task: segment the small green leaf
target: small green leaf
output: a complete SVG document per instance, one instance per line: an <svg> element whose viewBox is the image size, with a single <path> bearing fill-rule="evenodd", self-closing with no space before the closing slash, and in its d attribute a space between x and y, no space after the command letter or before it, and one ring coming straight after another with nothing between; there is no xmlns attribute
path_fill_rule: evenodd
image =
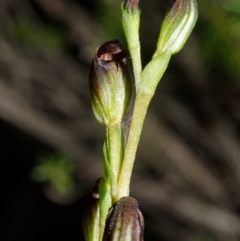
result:
<svg viewBox="0 0 240 241"><path fill-rule="evenodd" d="M146 93L150 95L153 95L155 92L157 85L162 77L169 63L171 57L171 53L168 51L169 52L165 52L158 56L153 58L147 65L144 69L141 76L140 92Z"/></svg>

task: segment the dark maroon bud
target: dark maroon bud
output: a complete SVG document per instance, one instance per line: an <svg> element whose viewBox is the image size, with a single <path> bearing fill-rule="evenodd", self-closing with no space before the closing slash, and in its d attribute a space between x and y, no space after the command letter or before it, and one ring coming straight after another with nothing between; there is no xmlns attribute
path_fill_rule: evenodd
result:
<svg viewBox="0 0 240 241"><path fill-rule="evenodd" d="M144 223L143 217L141 213L138 208L138 201L131 197L123 197L110 209L106 223L103 239L103 241L143 241Z"/></svg>
<svg viewBox="0 0 240 241"><path fill-rule="evenodd" d="M130 101L131 95L131 84L129 79L129 75L127 70L126 61L129 55L127 51L118 40L109 40L101 45L96 51L94 57L92 61L89 78L90 84L90 89L92 97L92 101L93 111L98 121L103 124L107 125L111 123L121 122Z"/></svg>

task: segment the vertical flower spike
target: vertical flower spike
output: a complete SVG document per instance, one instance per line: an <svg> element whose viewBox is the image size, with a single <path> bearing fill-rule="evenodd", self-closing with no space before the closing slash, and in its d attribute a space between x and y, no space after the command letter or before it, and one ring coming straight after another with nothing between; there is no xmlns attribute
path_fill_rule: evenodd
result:
<svg viewBox="0 0 240 241"><path fill-rule="evenodd" d="M100 233L100 229L99 225L100 221L100 217L99 198L99 186L101 181L100 177L96 182L93 188L86 201L86 204L84 212L82 217L82 221L84 236L86 241L99 241Z"/></svg>
<svg viewBox="0 0 240 241"><path fill-rule="evenodd" d="M174 54L180 51L184 45L192 31L193 27L194 27L197 20L198 15L198 11L197 4L196 0L176 0L172 5L167 13L162 25L159 38L158 40L157 49L155 56L159 55L166 51L170 51L173 55Z"/></svg>
<svg viewBox="0 0 240 241"><path fill-rule="evenodd" d="M109 213L106 223L103 239L103 241L143 241L144 224L143 217L141 213L138 208L138 202L134 198L130 197L123 197L113 206Z"/></svg>
<svg viewBox="0 0 240 241"><path fill-rule="evenodd" d="M101 45L97 50L92 61L89 78L90 82L90 89L92 97L92 101L93 111L98 121L103 124L107 125L110 123L121 123L123 117L125 113L129 103L131 95L131 84L129 80L128 73L126 65L126 60L128 56L127 51L123 47L118 40L109 40Z"/></svg>

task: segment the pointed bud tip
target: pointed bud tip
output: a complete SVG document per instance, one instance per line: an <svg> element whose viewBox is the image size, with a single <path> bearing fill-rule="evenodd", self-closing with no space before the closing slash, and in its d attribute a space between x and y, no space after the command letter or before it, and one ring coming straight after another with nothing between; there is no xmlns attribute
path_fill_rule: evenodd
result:
<svg viewBox="0 0 240 241"><path fill-rule="evenodd" d="M138 10L139 6L138 7L139 0L126 0L124 4L124 8L132 11L137 10Z"/></svg>

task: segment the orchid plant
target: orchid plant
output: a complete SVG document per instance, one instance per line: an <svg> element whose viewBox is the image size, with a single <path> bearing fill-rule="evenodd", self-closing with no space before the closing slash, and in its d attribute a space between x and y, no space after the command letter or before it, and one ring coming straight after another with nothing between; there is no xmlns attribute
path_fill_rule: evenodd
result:
<svg viewBox="0 0 240 241"><path fill-rule="evenodd" d="M143 240L144 223L142 214L139 210L137 201L133 198L128 196L130 192L129 188L132 171L138 145L144 121L148 107L158 85L169 63L171 56L181 50L188 38L197 20L198 13L196 0L175 0L171 5L167 12L162 24L155 52L149 63L143 69L141 61L141 44L139 40L140 12L138 0L126 0L122 5L122 23L128 47L128 51L117 39L109 40L99 46L96 50L93 58L89 76L89 80L93 111L98 122L106 127L106 137L103 148L104 164L104 173L102 178L98 179L88 198L83 218L83 228L86 241L139 241ZM134 102L133 114L127 113L128 106L131 99L132 90L132 86L126 63L130 57L132 61L136 96Z"/></svg>

